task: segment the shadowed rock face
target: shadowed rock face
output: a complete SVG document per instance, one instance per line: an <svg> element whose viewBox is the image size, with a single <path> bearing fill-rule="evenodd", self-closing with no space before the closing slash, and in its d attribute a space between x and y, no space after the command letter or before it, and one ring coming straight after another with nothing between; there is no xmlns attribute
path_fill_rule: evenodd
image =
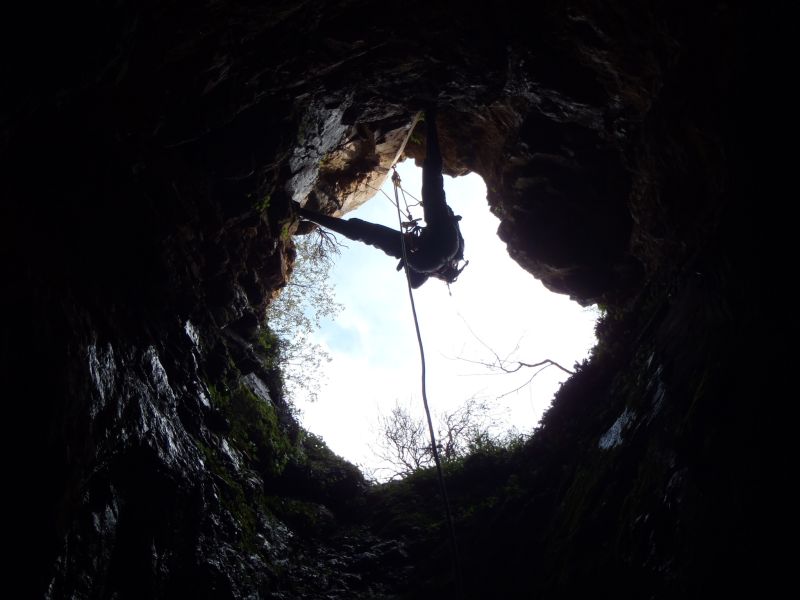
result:
<svg viewBox="0 0 800 600"><path fill-rule="evenodd" d="M357 471L299 428L282 393L274 346L263 323L264 308L292 271L292 198L329 213L346 212L366 198L390 165L418 110L436 102L446 173L479 172L511 256L552 290L608 309L596 355L563 389L533 443L501 464L474 463L455 477L453 497L473 507L459 512L468 597L573 597L612 587L623 597L688 597L768 587L782 570L768 539L784 515L771 493L788 475L769 471L775 456L788 456L775 412L760 409L782 383L763 374L788 372L763 351L784 337L774 315L788 263L784 219L753 207L780 196L780 161L765 134L783 128L768 97L780 68L779 17L726 5L548 2L524 10L504 1L474 9L459 3L390 3L377 13L371 2L296 2L130 3L15 10L4 21L0 130L3 314L2 354L15 505L9 513L22 530L15 547L32 575L25 580L36 596L100 598L152 597L281 598L430 597L448 590L434 502L424 478L404 489L370 493ZM406 155L421 161L425 134L411 135Z"/></svg>

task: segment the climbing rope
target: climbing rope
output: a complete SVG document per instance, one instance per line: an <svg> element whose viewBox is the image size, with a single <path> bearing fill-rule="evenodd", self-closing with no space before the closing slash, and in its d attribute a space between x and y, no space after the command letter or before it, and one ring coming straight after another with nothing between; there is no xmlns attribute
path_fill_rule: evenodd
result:
<svg viewBox="0 0 800 600"><path fill-rule="evenodd" d="M408 192L403 188L401 186L401 192L403 195L406 206L408 209L408 203L405 197L406 194L412 198L416 203L415 206L421 205L421 200L420 200L414 196L409 192Z"/></svg>
<svg viewBox="0 0 800 600"><path fill-rule="evenodd" d="M407 258L405 236L402 232L403 225L398 194L398 190L402 190L400 177L393 165L392 183L394 184L395 203L400 229L402 254L412 312L419 348L421 364L421 384L423 403L426 415L432 451L444 505L449 532L454 576L458 587L458 598L464 598L464 592L455 527L450 503L439 454L426 391L426 364L422 339L416 310Z"/></svg>
<svg viewBox="0 0 800 600"><path fill-rule="evenodd" d="M394 206L399 209L399 207L391 197L381 188L377 188L373 186L366 182L366 186L374 190L374 191L382 193L390 202ZM407 204L406 206L406 217L411 220L413 218L410 213Z"/></svg>

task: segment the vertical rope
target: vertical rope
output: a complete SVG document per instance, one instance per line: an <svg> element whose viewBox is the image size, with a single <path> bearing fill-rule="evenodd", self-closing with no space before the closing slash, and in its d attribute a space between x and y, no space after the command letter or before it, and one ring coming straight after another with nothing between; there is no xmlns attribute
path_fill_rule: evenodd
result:
<svg viewBox="0 0 800 600"><path fill-rule="evenodd" d="M415 304L408 265L405 240L402 230L402 217L399 204L398 189L400 185L400 177L393 166L394 173L392 179L394 186L395 198L400 231L403 260L412 312L419 348L421 364L421 385L423 402L426 415L432 451L433 455L448 525L450 541L453 573L456 581L458 598L464 598L464 589L454 522L450 503L444 477L427 396L426 385L426 364L423 344Z"/></svg>

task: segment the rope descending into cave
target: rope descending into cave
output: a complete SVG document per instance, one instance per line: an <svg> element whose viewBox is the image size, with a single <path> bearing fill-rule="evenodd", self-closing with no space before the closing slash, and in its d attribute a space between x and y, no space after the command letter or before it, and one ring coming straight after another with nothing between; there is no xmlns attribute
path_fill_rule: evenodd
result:
<svg viewBox="0 0 800 600"><path fill-rule="evenodd" d="M421 364L421 384L423 403L426 415L432 450L447 520L449 531L454 578L457 584L459 598L464 598L464 590L455 527L450 503L440 458L426 391L426 364L422 339L415 304L407 259L405 237L402 232L403 225L398 194L398 190L402 190L400 177L393 165L393 172L392 181L394 185L395 205L401 232L401 243L403 260L412 312L419 348Z"/></svg>

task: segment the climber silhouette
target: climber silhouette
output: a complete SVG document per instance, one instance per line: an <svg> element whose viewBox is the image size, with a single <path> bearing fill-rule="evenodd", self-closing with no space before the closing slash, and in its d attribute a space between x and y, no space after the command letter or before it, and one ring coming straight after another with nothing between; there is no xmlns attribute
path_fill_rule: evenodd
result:
<svg viewBox="0 0 800 600"><path fill-rule="evenodd" d="M400 259L397 269L403 269L403 258L401 235L405 238L409 277L412 288L418 288L430 277L435 277L449 283L453 283L466 265L459 268L459 262L463 259L464 241L459 228L460 216L455 215L446 202L442 172L442 160L438 140L435 109L429 109L425 111L426 133L426 155L423 166L422 203L425 227L416 227L411 231L402 233L385 226L356 218L342 219L325 215L300 207L299 214L306 219L349 238L378 248L388 255Z"/></svg>

